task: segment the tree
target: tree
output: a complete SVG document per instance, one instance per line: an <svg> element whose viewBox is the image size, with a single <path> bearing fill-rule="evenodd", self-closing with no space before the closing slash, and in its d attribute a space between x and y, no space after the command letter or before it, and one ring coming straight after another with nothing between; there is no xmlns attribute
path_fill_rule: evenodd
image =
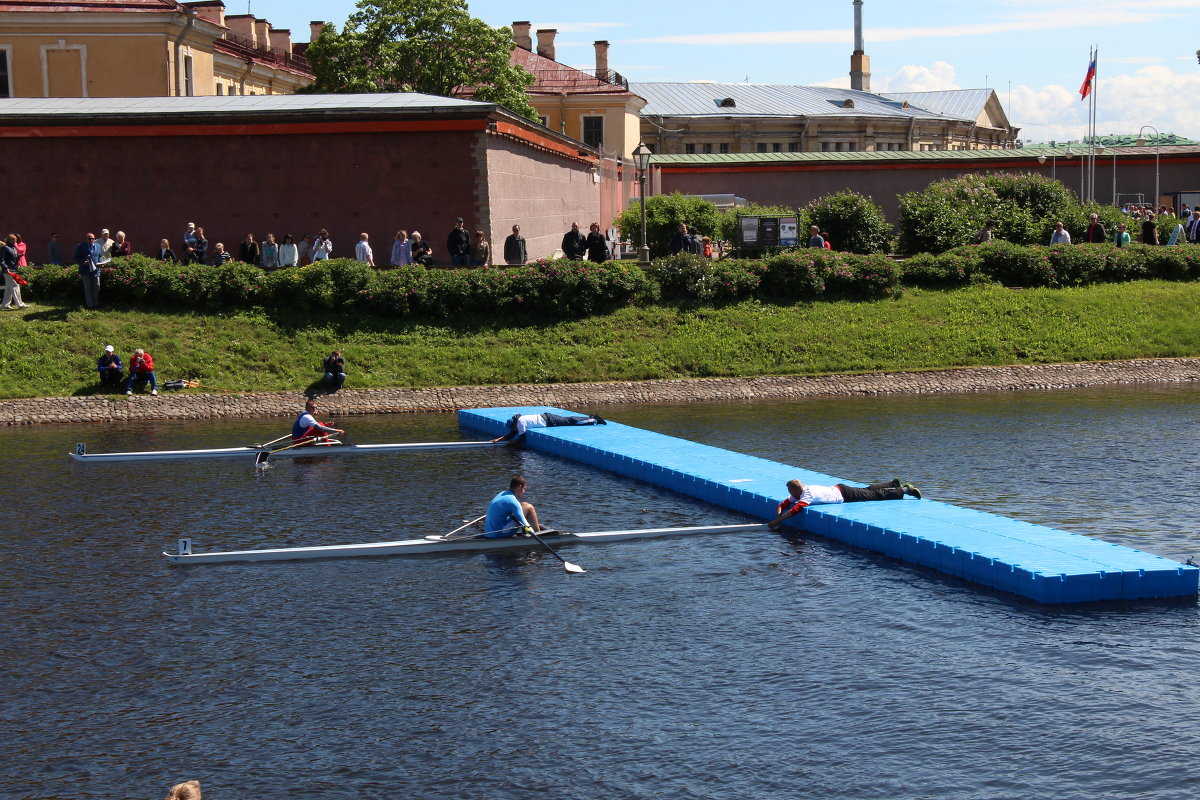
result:
<svg viewBox="0 0 1200 800"><path fill-rule="evenodd" d="M669 195L656 195L646 199L647 223L647 236L651 257L656 258L667 255L671 238L680 223L696 228L700 234L712 237L718 233L719 213L715 204L704 199L675 192ZM635 203L625 208L614 222L622 238L637 245L641 244L641 206Z"/></svg>
<svg viewBox="0 0 1200 800"><path fill-rule="evenodd" d="M316 78L302 93L335 93L417 92L441 96L467 96L482 102L496 103L520 115L537 121L538 115L528 101L526 90L534 81L533 75L508 60L514 46L509 27L493 28L470 15L465 0L360 0L341 33L329 24L305 52Z"/></svg>
<svg viewBox="0 0 1200 800"><path fill-rule="evenodd" d="M815 224L820 231L829 233L833 249L861 254L889 251L892 227L886 220L882 210L871 198L846 189L810 202L803 211L800 229L800 240L806 243L808 227Z"/></svg>

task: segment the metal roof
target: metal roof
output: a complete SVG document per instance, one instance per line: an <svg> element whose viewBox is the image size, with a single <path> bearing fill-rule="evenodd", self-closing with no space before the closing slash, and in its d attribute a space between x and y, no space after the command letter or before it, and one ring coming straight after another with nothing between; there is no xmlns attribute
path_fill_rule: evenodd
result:
<svg viewBox="0 0 1200 800"><path fill-rule="evenodd" d="M903 98L898 100L868 92L828 87L781 85L711 83L637 83L630 86L631 90L648 101L641 114L645 116L688 117L815 117L860 117L867 116L912 119L946 119L948 115L922 108L910 102L906 109ZM721 105L727 99L732 99L733 105ZM852 108L846 105L847 100L852 101Z"/></svg>
<svg viewBox="0 0 1200 800"><path fill-rule="evenodd" d="M971 90L954 90L923 92L887 93L880 96L899 102L907 101L911 105L948 117L971 122L977 119L994 90L989 89L973 89Z"/></svg>
<svg viewBox="0 0 1200 800"><path fill-rule="evenodd" d="M654 154L651 165L658 167L699 167L718 168L723 166L768 165L814 163L862 162L875 163L984 161L989 160L1031 160L1043 155L1060 159L1058 163L1060 168L1067 163L1078 163L1079 151L1073 151L1074 162L1068 162L1065 155L1070 148L1064 147L1030 147L1011 149L944 150L936 151L852 151L830 152L825 151L711 154ZM1200 146L1158 147L1160 156L1183 155L1200 156ZM1155 157L1157 152L1154 146L1119 148L1120 157ZM1115 149L1108 149L1101 158L1112 158Z"/></svg>
<svg viewBox="0 0 1200 800"><path fill-rule="evenodd" d="M447 111L485 111L494 108L494 104L415 93L380 93L327 95L312 94L268 95L228 95L180 97L70 98L22 98L0 99L0 118L94 116L107 118L209 114L229 115L280 112L292 113L335 112L396 112L413 113Z"/></svg>

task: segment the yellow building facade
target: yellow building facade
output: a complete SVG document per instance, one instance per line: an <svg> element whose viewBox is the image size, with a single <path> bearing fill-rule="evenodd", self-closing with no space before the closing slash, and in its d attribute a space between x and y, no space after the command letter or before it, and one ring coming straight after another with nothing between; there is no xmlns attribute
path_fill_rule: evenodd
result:
<svg viewBox="0 0 1200 800"><path fill-rule="evenodd" d="M199 96L221 94L289 94L313 81L306 61L293 51L290 31L273 29L268 22L249 15L226 16L223 2L179 3L168 0L80 0L47 6L44 2L0 2L0 97L94 97Z"/></svg>

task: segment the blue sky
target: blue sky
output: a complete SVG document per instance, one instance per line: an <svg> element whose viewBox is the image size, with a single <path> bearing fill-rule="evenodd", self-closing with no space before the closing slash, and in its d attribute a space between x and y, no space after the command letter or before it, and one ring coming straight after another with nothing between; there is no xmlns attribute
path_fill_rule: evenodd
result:
<svg viewBox="0 0 1200 800"><path fill-rule="evenodd" d="M871 57L872 90L888 92L993 87L1024 140L1041 141L1078 137L1086 131L1086 106L1077 93L1086 71L1090 45L1099 45L1099 133L1136 133L1144 125L1200 140L1200 69L1195 54L1200 42L1200 0L1169 0L1159 4L1122 0L996 0L972 4L959 0L863 0L866 53ZM610 41L610 66L634 82L708 80L722 82L847 85L854 9L850 0L789 3L749 0L715 3L666 4L614 0L590 5L536 0L520 3L473 0L470 13L496 26L527 19L537 28L557 28L557 60L586 69L594 64L593 40ZM322 19L342 25L355 8L354 0L227 0L227 14L251 12L278 27L292 28L295 41L307 41L308 21Z"/></svg>

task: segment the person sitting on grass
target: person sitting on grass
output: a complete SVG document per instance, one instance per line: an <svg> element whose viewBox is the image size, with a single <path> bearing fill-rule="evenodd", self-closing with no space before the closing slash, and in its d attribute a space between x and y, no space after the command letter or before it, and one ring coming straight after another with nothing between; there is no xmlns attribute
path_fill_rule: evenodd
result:
<svg viewBox="0 0 1200 800"><path fill-rule="evenodd" d="M129 375L126 384L126 396L132 395L135 383L144 383L148 381L151 388L150 395L157 396L157 384L154 369L154 361L150 354L139 347L131 358Z"/></svg>
<svg viewBox="0 0 1200 800"><path fill-rule="evenodd" d="M607 425L606 421L598 415L568 417L547 412L539 414L514 414L508 422L508 433L490 441L494 443L512 440L516 442L523 441L526 431L531 428L585 425Z"/></svg>
<svg viewBox="0 0 1200 800"><path fill-rule="evenodd" d="M335 392L342 388L346 379L346 367L345 360L337 349L324 359L324 383L330 392Z"/></svg>
<svg viewBox="0 0 1200 800"><path fill-rule="evenodd" d="M117 388L122 384L123 366L120 356L116 354L112 345L107 345L102 356L98 358L97 366L101 386L108 388Z"/></svg>
<svg viewBox="0 0 1200 800"><path fill-rule="evenodd" d="M800 512L809 505L888 500L899 500L908 495L921 500L922 494L918 488L912 484L895 479L889 482L873 484L864 488L838 484L831 486L810 485L794 479L787 482L789 494L777 507L777 518L767 524L771 530L778 530L784 520Z"/></svg>

